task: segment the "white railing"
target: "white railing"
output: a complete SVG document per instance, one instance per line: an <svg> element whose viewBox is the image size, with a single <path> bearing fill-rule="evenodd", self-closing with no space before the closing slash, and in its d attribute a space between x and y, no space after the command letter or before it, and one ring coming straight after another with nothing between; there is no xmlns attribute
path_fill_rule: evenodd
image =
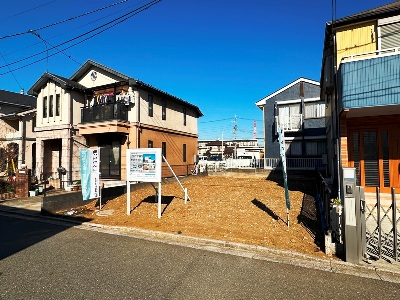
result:
<svg viewBox="0 0 400 300"><path fill-rule="evenodd" d="M231 158L226 160L225 169L243 168L264 169L272 170L275 169L281 169L282 167L280 158L273 158L251 159L233 159ZM314 170L317 168L323 167L322 158L286 158L287 169L292 170Z"/></svg>
<svg viewBox="0 0 400 300"><path fill-rule="evenodd" d="M370 58L376 58L377 56L381 56L399 54L400 52L400 47L396 47L392 48L384 49L373 51L360 53L344 56L342 57L341 62L344 62L356 60Z"/></svg>
<svg viewBox="0 0 400 300"><path fill-rule="evenodd" d="M293 114L289 116L284 115L275 117L276 127L276 129L281 128L285 131L297 131L301 130L302 124L302 119L303 119L301 114Z"/></svg>

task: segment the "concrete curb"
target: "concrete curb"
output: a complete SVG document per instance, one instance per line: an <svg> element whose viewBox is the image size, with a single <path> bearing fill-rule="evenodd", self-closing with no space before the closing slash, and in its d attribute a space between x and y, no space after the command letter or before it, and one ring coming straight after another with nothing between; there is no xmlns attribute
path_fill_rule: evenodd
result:
<svg viewBox="0 0 400 300"><path fill-rule="evenodd" d="M295 252L239 243L203 238L143 229L131 227L117 226L112 226L94 223L84 222L84 223L73 220L41 215L39 212L21 210L17 208L0 206L0 212L10 213L24 217L38 219L58 225L72 224L76 228L95 231L105 233L125 236L152 241L193 248L208 251L233 255L278 263L282 263L302 267L330 272L334 273L350 275L397 283L400 283L400 264L380 263L366 265L349 263L332 259L324 259L300 253Z"/></svg>

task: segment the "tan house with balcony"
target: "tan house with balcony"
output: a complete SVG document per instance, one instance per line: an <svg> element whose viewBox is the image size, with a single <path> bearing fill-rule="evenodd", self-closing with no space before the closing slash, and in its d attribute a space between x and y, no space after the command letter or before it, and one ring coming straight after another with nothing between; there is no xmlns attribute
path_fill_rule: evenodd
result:
<svg viewBox="0 0 400 300"><path fill-rule="evenodd" d="M100 170L102 179L124 180L126 176L126 149L139 148L162 148L163 154L178 175L187 173L194 161L194 156L197 152L198 127L196 122L202 114L198 107L141 81L137 80L93 61L89 60L68 79L54 74L46 73L32 86L28 93L37 97L36 145L37 161L37 169L44 178L58 175L57 168L61 166L66 169L66 181L79 179L79 148L100 147ZM163 176L170 176L169 170L166 166L163 170Z"/></svg>
<svg viewBox="0 0 400 300"><path fill-rule="evenodd" d="M28 95L24 95L23 91L17 93L0 90L0 175L6 175L25 164L30 169L35 166L35 152L36 148L35 143L35 135L34 131L36 110L36 98Z"/></svg>

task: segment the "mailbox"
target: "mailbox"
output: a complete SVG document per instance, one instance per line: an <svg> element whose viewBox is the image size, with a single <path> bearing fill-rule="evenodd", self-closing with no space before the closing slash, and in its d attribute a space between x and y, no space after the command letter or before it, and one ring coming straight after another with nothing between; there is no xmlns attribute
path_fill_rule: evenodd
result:
<svg viewBox="0 0 400 300"><path fill-rule="evenodd" d="M351 198L355 197L356 177L356 172L355 168L351 168L350 167L346 168L343 168L342 171L343 188L343 192L344 198Z"/></svg>

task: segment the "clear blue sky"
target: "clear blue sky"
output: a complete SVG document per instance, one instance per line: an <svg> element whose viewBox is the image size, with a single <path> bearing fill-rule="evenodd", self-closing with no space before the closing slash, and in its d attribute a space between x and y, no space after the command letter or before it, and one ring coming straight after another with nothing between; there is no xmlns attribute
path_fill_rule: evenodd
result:
<svg viewBox="0 0 400 300"><path fill-rule="evenodd" d="M11 1L0 0L2 11L0 18L0 89L17 92L23 87L26 92L45 71L69 78L88 58L135 78L141 80L198 106L204 115L199 121L199 139L234 139L233 128L237 124L236 138L253 138L253 121L257 120L257 137L262 138L262 115L255 102L299 78L303 77L319 81L325 24L332 19L332 0L292 0L278 1L256 0L245 1L233 0L165 0L84 42L80 42L88 35L56 48L64 51L56 55L51 48L92 30L151 1L147 0L36 0L17 0ZM388 0L336 0L336 18L342 17L392 2ZM96 13L44 29L40 27L65 20L118 2L122 3ZM18 35L8 38L2 37L26 32L33 29L41 38L31 33ZM68 49L64 49L76 42L82 43Z"/></svg>

